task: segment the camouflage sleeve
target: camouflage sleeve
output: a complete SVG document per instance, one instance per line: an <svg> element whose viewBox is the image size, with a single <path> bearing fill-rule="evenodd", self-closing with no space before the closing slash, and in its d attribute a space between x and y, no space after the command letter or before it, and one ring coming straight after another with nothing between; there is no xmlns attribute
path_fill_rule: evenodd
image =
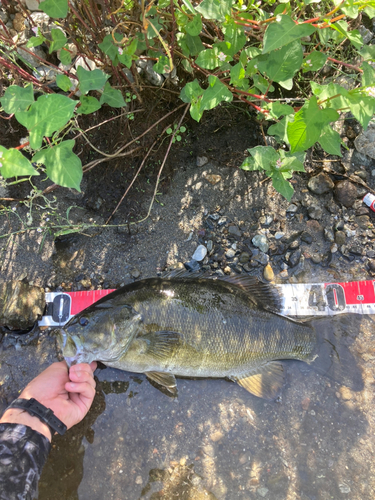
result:
<svg viewBox="0 0 375 500"><path fill-rule="evenodd" d="M41 434L24 425L4 423L0 424L0 500L31 500L37 497L38 483L41 472L50 450L51 445L47 438Z"/></svg>

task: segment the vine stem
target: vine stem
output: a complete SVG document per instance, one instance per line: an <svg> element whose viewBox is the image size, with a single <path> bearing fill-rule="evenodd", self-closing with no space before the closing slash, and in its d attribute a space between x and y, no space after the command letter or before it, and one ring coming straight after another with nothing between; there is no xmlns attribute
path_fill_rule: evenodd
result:
<svg viewBox="0 0 375 500"><path fill-rule="evenodd" d="M173 140L183 121L189 108L190 108L190 104L188 104L185 108L184 112L177 126L171 135L170 141L165 155L157 177L154 191L148 211L146 217L138 221L133 223L134 224L143 222L148 219L149 216L151 212L158 188L160 180L160 177L167 159L173 142Z"/></svg>

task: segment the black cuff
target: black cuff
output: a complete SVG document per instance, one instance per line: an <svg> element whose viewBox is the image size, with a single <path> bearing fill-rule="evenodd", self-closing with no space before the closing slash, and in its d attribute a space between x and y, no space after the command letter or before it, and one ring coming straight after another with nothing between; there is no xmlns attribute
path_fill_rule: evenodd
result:
<svg viewBox="0 0 375 500"><path fill-rule="evenodd" d="M30 400L20 398L15 400L9 405L7 409L15 408L23 410L27 412L31 415L37 417L50 428L51 432L51 437L56 432L62 435L66 432L67 428L65 424L55 416L53 411L47 408L32 397Z"/></svg>

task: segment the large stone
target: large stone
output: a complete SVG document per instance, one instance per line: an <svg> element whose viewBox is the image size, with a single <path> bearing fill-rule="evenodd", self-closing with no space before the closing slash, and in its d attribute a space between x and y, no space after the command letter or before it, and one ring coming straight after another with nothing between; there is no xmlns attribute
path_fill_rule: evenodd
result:
<svg viewBox="0 0 375 500"><path fill-rule="evenodd" d="M253 245L259 248L262 252L266 253L268 251L269 247L268 241L266 236L261 234L257 234L259 235L254 236L252 240Z"/></svg>
<svg viewBox="0 0 375 500"><path fill-rule="evenodd" d="M337 183L335 187L335 196L337 201L347 208L352 207L358 196L358 192L356 186L346 179Z"/></svg>
<svg viewBox="0 0 375 500"><path fill-rule="evenodd" d="M322 172L315 176L309 179L308 184L308 188L314 193L320 195L320 194L324 194L329 192L333 189L334 185L334 184L330 177L326 174Z"/></svg>
<svg viewBox="0 0 375 500"><path fill-rule="evenodd" d="M18 329L23 330L32 327L36 321L42 317L45 307L45 293L43 289L39 287L29 285L20 281L13 281L0 284L0 324L12 329Z"/></svg>
<svg viewBox="0 0 375 500"><path fill-rule="evenodd" d="M39 47L31 47L26 50L30 51L28 52L21 47L17 47L17 52L20 56L23 59L32 66L35 67L40 66L41 62L39 58L44 59L46 58L46 54L42 48L38 46ZM39 57L34 57L37 56Z"/></svg>
<svg viewBox="0 0 375 500"><path fill-rule="evenodd" d="M355 139L354 143L357 150L359 152L370 157L370 158L375 159L375 121L371 121L366 131L364 131Z"/></svg>
<svg viewBox="0 0 375 500"><path fill-rule="evenodd" d="M38 11L39 9L39 0L25 0L26 5L29 10L32 11Z"/></svg>

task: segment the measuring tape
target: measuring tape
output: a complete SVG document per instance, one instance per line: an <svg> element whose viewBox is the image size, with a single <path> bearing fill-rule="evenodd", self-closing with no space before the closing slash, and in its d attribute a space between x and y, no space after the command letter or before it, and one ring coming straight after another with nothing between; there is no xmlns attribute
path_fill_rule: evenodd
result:
<svg viewBox="0 0 375 500"><path fill-rule="evenodd" d="M332 283L290 284L277 285L282 295L282 307L280 313L287 316L329 316L346 313L369 314L375 314L375 280L363 281ZM73 316L77 314L101 298L111 293L114 289L104 290L85 291L75 292L54 292L46 293L46 300L47 304L46 313L40 321L38 326L63 326Z"/></svg>

